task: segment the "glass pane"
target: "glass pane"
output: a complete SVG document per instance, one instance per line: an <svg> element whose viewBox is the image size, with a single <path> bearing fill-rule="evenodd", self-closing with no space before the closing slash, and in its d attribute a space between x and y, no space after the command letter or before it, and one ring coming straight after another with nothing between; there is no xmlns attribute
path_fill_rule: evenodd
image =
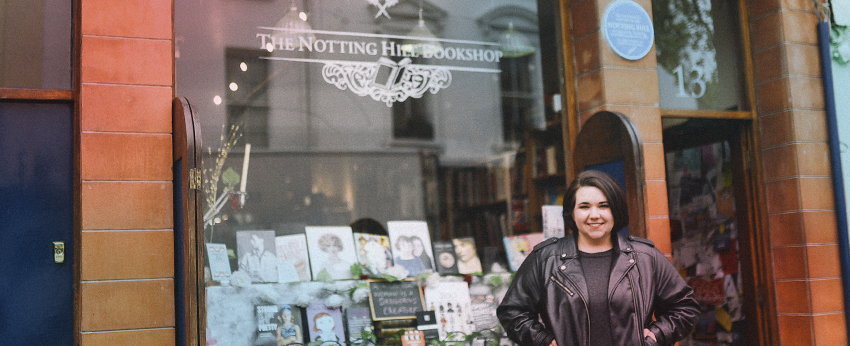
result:
<svg viewBox="0 0 850 346"><path fill-rule="evenodd" d="M742 64L738 8L736 1L711 0L707 1L672 0L652 0L658 64L658 75L662 109L673 109L734 111L749 110L743 85L745 71Z"/></svg>
<svg viewBox="0 0 850 346"><path fill-rule="evenodd" d="M16 0L10 1L2 0L0 4L0 87L11 88L52 89L68 90L72 88L72 1L58 0Z"/></svg>
<svg viewBox="0 0 850 346"><path fill-rule="evenodd" d="M495 264L508 269L503 237L519 233L540 233L541 204L555 204L565 181L560 116L560 73L557 2L536 0L471 2L448 0L288 0L254 1L208 0L175 2L177 96L187 97L200 118L205 149L204 185L206 200L204 239L208 246L207 338L221 344L274 344L275 322L282 314L316 312L304 303L323 300L327 293L321 281L334 278L338 289L354 286L360 277L349 272L354 261L362 265L367 276L378 277L395 263L412 274L441 264L438 250L474 246L456 259L453 273L476 269L490 275ZM301 319L304 344L314 337L310 318ZM260 307L257 288L274 292L272 302ZM347 316L364 306L345 293ZM257 289L233 290L233 285L250 286ZM290 333L288 324L276 330Z"/></svg>

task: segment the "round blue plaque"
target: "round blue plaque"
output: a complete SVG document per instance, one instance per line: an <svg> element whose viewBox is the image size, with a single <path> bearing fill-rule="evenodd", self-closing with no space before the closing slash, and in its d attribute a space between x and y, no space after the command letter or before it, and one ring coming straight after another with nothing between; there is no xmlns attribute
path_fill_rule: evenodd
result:
<svg viewBox="0 0 850 346"><path fill-rule="evenodd" d="M637 60L642 58L651 50L654 40L654 30L652 20L644 8L632 0L616 0L608 5L602 19L602 31L609 46L620 56L629 60Z"/></svg>

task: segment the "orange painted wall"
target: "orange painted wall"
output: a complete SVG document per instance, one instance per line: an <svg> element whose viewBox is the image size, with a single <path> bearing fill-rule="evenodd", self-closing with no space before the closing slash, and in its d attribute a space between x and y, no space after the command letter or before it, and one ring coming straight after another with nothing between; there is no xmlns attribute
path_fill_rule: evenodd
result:
<svg viewBox="0 0 850 346"><path fill-rule="evenodd" d="M171 100L174 94L173 51L173 0L81 0L81 84L80 88L81 126L81 212L80 279L81 341L83 346L104 345L173 345L175 341L174 264L171 158Z"/></svg>

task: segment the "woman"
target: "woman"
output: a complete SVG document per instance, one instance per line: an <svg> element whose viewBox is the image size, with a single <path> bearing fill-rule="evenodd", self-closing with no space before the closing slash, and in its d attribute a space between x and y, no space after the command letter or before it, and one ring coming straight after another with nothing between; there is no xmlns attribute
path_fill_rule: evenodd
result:
<svg viewBox="0 0 850 346"><path fill-rule="evenodd" d="M394 263L402 266L409 272L409 276L415 276L426 270L425 266L420 258L415 256L413 252L413 244L410 238L402 235L398 237L394 243L396 249Z"/></svg>
<svg viewBox="0 0 850 346"><path fill-rule="evenodd" d="M277 346L294 345L299 345L303 344L303 338L301 328L299 325L294 324L294 316L290 307L285 305L279 312L277 316L278 322L277 334L276 338L277 342Z"/></svg>
<svg viewBox="0 0 850 346"><path fill-rule="evenodd" d="M612 177L602 172L589 171L579 174L564 194L564 222L573 233L561 238L551 238L537 245L518 270L497 312L500 321L505 328L509 337L521 345L581 345L586 346L595 345L672 345L690 332L699 309L692 290L665 256L649 240L617 234L628 224L628 212L623 191Z"/></svg>

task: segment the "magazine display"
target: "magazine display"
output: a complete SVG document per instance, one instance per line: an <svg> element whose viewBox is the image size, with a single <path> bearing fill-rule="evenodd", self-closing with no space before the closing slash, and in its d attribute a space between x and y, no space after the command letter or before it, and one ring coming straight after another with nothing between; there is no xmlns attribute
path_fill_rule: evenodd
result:
<svg viewBox="0 0 850 346"><path fill-rule="evenodd" d="M426 222L422 221L388 221L387 227L394 257L394 264L403 266L409 272L409 276L415 276L427 270L433 270L434 266L433 255L428 227Z"/></svg>
<svg viewBox="0 0 850 346"><path fill-rule="evenodd" d="M279 282L286 282L309 281L311 278L311 273L309 265L309 258L305 234L294 234L290 235L279 236L275 238L275 243L278 260L278 272Z"/></svg>
<svg viewBox="0 0 850 346"><path fill-rule="evenodd" d="M356 258L353 237L353 233L351 227L345 226L309 226L305 229L308 246L311 269L314 281L318 279L320 274L323 270L329 274L332 279L336 280L352 278L351 271L351 266L356 262Z"/></svg>
<svg viewBox="0 0 850 346"><path fill-rule="evenodd" d="M241 231L237 232L238 265L240 270L248 275L253 283L278 282L277 258L275 246L275 232L270 230L258 230L256 231Z"/></svg>
<svg viewBox="0 0 850 346"><path fill-rule="evenodd" d="M365 267L370 276L381 276L393 265L391 248L388 236L364 233L358 233L353 233L358 263Z"/></svg>

